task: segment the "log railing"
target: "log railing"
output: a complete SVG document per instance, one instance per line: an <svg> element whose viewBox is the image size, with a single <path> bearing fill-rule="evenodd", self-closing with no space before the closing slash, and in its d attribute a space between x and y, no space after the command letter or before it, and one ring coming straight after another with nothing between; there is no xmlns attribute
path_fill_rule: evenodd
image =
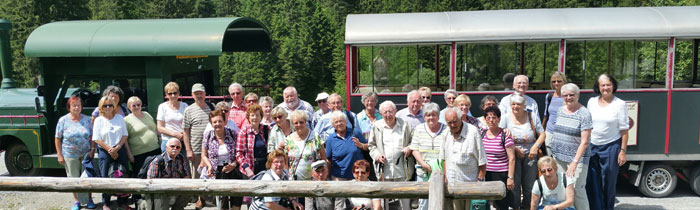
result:
<svg viewBox="0 0 700 210"><path fill-rule="evenodd" d="M285 196L308 197L361 197L384 198L430 198L431 206L441 206L445 199L478 199L495 200L502 199L505 195L505 185L501 182L477 182L444 184L444 177L441 171L436 171L432 176L430 182L373 182L313 181L270 181L248 180L213 180L191 179L141 179L81 178L37 177L1 177L0 182L0 191L35 191L58 192L88 192L174 194L207 195L255 196Z"/></svg>

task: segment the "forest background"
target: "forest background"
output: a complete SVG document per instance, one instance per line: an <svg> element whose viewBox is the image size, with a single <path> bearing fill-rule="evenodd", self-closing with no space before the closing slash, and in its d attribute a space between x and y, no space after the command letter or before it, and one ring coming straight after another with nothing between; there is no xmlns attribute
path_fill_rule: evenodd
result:
<svg viewBox="0 0 700 210"><path fill-rule="evenodd" d="M669 6L700 5L700 0L282 0L278 1L264 0L0 0L0 19L8 19L13 22L12 38L14 77L20 87L34 87L38 84L39 70L37 59L24 57L24 43L31 32L41 25L52 22L70 20L139 19L228 17L250 17L260 21L270 30L272 41L272 51L257 53L231 53L220 56L220 84L226 85L233 81L246 85L270 85L270 93L277 102L281 102L282 89L289 85L296 86L301 97L312 102L318 92L323 91L345 94L345 55L344 38L345 20L348 14L459 11L548 8L615 7Z"/></svg>

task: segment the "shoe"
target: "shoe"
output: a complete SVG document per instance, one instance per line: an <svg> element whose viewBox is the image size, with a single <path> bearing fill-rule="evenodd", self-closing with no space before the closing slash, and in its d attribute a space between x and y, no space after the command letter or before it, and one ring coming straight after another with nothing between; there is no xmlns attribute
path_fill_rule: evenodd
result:
<svg viewBox="0 0 700 210"><path fill-rule="evenodd" d="M202 209L204 205L202 201L203 200L199 200L199 198L195 204L195 208L196 210L200 210Z"/></svg>
<svg viewBox="0 0 700 210"><path fill-rule="evenodd" d="M417 209L419 206L419 200L414 198L415 199L411 199L410 201L410 205L412 209Z"/></svg>
<svg viewBox="0 0 700 210"><path fill-rule="evenodd" d="M102 208L102 210L111 210L111 208L107 205L103 205Z"/></svg>
<svg viewBox="0 0 700 210"><path fill-rule="evenodd" d="M88 201L87 208L90 209L95 209L96 207L96 206L93 201L91 197Z"/></svg>
<svg viewBox="0 0 700 210"><path fill-rule="evenodd" d="M77 201L75 201L73 206L72 206L71 210L79 210L80 208L80 203Z"/></svg>

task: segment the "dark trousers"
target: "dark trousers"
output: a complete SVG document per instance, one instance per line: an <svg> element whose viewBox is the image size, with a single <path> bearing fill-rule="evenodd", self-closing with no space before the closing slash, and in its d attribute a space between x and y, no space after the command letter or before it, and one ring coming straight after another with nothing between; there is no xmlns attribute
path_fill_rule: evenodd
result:
<svg viewBox="0 0 700 210"><path fill-rule="evenodd" d="M531 200L531 196L532 188L534 183L537 178L537 164L538 158L533 159L529 159L527 154L525 154L525 157L521 158L516 157L515 165L514 182L514 187L513 191L515 196L516 206L521 206L526 207L523 209L529 209ZM522 202L520 202L520 196L522 192Z"/></svg>
<svg viewBox="0 0 700 210"><path fill-rule="evenodd" d="M619 171L618 158L621 146L621 138L615 141L604 145L598 145L590 144L591 152L590 164L589 165L586 187L587 196L590 204L590 209L614 209L617 179Z"/></svg>
<svg viewBox="0 0 700 210"><path fill-rule="evenodd" d="M102 177L109 178L109 171L110 167L115 163L123 165L127 169L128 160L127 155L126 148L122 147L118 152L118 158L114 161L107 151L103 149L98 147L98 157L100 161L99 168L100 166L100 170ZM106 193L102 193L102 201L104 205L109 205L112 194ZM117 202L119 204L127 204L128 200L128 197L118 197Z"/></svg>
<svg viewBox="0 0 700 210"><path fill-rule="evenodd" d="M134 156L134 163L132 163L132 176L130 177L136 177L139 171L144 164L146 158L149 156L162 154L163 153L159 149L155 149L155 150ZM143 197L142 196L141 194L133 194L132 198L133 198L135 202Z"/></svg>
<svg viewBox="0 0 700 210"><path fill-rule="evenodd" d="M222 209L228 209L234 206L239 207L243 204L242 203L243 197L218 196L217 196L220 200ZM240 170L235 169L228 173L224 173L223 170L223 166L217 166L217 170L216 177L217 180L224 179L242 179L243 174L242 176Z"/></svg>
<svg viewBox="0 0 700 210"><path fill-rule="evenodd" d="M518 207L520 206L515 206L514 198L515 200L514 192L511 190L506 190L506 197L501 200L498 200L494 201L497 210L508 210L508 207ZM508 174L508 172L495 172L487 171L485 177L487 182L488 181L500 181L504 183L504 186L507 182ZM520 197L517 198L520 199Z"/></svg>

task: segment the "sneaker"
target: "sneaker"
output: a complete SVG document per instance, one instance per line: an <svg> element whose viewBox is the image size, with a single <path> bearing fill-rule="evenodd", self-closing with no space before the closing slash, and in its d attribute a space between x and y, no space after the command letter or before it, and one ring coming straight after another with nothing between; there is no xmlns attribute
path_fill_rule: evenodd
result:
<svg viewBox="0 0 700 210"><path fill-rule="evenodd" d="M88 201L87 208L90 209L95 209L96 207L96 206L93 201L91 197Z"/></svg>
<svg viewBox="0 0 700 210"><path fill-rule="evenodd" d="M107 205L103 205L102 208L104 210L111 210L111 208Z"/></svg>
<svg viewBox="0 0 700 210"><path fill-rule="evenodd" d="M77 201L75 201L73 206L72 206L71 210L79 210L80 208L80 203Z"/></svg>

